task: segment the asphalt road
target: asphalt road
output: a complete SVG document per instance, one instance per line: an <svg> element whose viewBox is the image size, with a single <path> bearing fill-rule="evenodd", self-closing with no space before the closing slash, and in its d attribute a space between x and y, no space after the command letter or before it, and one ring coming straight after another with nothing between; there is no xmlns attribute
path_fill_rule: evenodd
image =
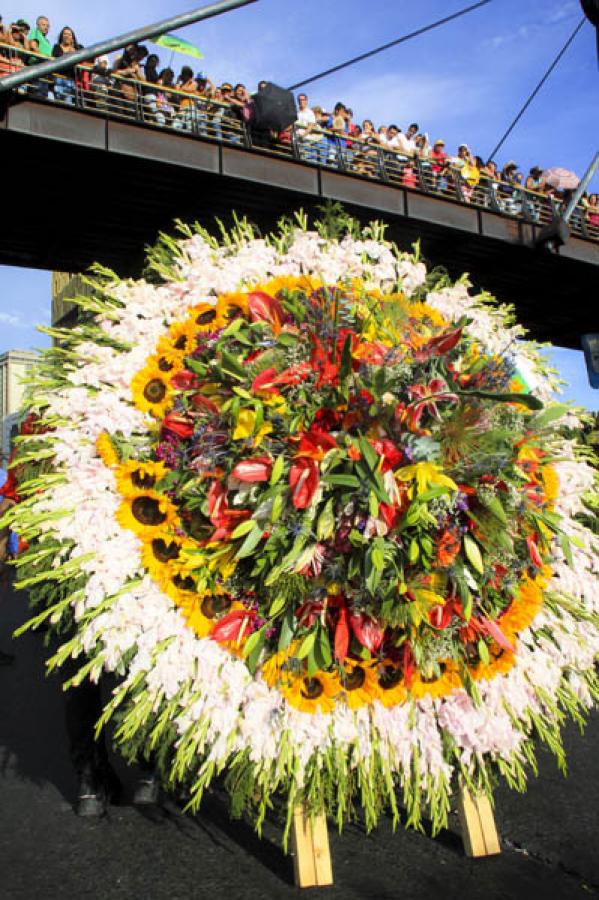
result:
<svg viewBox="0 0 599 900"><path fill-rule="evenodd" d="M450 829L434 839L418 833L392 830L387 822L369 836L358 826L351 826L340 836L330 829L334 887L304 890L294 887L292 860L280 851L281 828L276 822L268 823L263 840L258 839L249 824L229 821L225 799L217 792L210 795L198 816L184 815L172 800L145 811L126 802L136 773L117 761L118 771L126 787L125 800L100 820L79 820L71 810L76 784L67 751L60 679L44 677L44 651L41 635L27 635L11 641L11 632L26 616L25 599L0 588L0 649L16 654L14 665L0 668L0 900L176 900L260 900L264 898L321 897L333 900L471 900L533 900L569 900L599 896L599 716L593 716L583 737L574 726L566 730L570 775L564 780L550 755L541 752L541 772L524 797L502 788L496 796L496 818L502 841L502 855L476 861L464 857L456 816L452 815Z"/></svg>

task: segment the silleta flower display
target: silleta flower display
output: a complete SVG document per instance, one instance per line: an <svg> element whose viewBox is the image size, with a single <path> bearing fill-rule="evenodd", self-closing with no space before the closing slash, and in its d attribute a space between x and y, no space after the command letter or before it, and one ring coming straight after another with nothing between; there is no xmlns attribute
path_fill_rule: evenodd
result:
<svg viewBox="0 0 599 900"><path fill-rule="evenodd" d="M194 807L215 775L224 774L236 810L251 809L259 826L275 792L286 795L290 815L297 802L332 813L341 825L360 805L370 828L385 807L414 826L426 815L437 829L446 822L452 779L458 773L474 788L490 790L498 773L522 790L536 740L544 740L561 760L560 726L565 712L577 717L599 696L594 661L599 649L596 539L581 517L594 472L560 426L577 424L569 409L551 401L552 381L541 356L491 297L479 295L384 241L379 225L332 239L323 226L311 233L300 218L264 241L242 222L221 246L206 233L187 229L179 242L165 237L150 258L155 282L122 282L105 272L93 299L82 297L83 320L41 364L31 401L40 426L22 442L22 503L11 515L30 548L20 561L20 580L45 607L35 618L71 628L52 664L82 654L82 678L113 670L121 679L105 714L119 717L118 737L127 753L157 756L166 783L182 783Z"/></svg>

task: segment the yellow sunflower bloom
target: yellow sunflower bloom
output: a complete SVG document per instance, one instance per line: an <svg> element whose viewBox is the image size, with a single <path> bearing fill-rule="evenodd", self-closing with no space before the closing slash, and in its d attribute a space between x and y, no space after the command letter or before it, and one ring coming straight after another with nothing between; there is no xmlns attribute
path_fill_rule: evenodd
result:
<svg viewBox="0 0 599 900"><path fill-rule="evenodd" d="M545 499L548 504L552 507L559 494L560 484L558 476L554 468L550 465L544 465L541 470L541 474Z"/></svg>
<svg viewBox="0 0 599 900"><path fill-rule="evenodd" d="M96 444L96 449L99 456L107 467L111 468L117 466L120 462L118 454L109 436L105 431L97 437Z"/></svg>
<svg viewBox="0 0 599 900"><path fill-rule="evenodd" d="M406 702L408 695L402 669L394 664L391 660L386 659L378 666L377 677L377 681L379 692L376 699L387 708L391 708Z"/></svg>
<svg viewBox="0 0 599 900"><path fill-rule="evenodd" d="M192 318L172 324L169 330L169 337L172 348L184 356L190 353L195 349L196 343L196 332L197 328Z"/></svg>
<svg viewBox="0 0 599 900"><path fill-rule="evenodd" d="M168 470L162 462L129 460L118 468L115 474L118 489L122 496L127 497L136 496L140 491L153 488L166 474Z"/></svg>
<svg viewBox="0 0 599 900"><path fill-rule="evenodd" d="M215 303L203 302L188 308L188 311L196 333L211 332L218 330L226 325L226 320L218 313Z"/></svg>
<svg viewBox="0 0 599 900"><path fill-rule="evenodd" d="M167 497L154 491L149 490L140 492L135 496L126 498L117 510L116 517L121 525L141 537L150 537L175 526L179 522L177 509Z"/></svg>
<svg viewBox="0 0 599 900"><path fill-rule="evenodd" d="M147 366L135 375L131 384L134 405L143 412L150 412L154 417L162 419L172 404L173 391L170 385L170 374L162 372L156 365Z"/></svg>
<svg viewBox="0 0 599 900"><path fill-rule="evenodd" d="M349 708L356 709L371 703L380 696L381 692L377 675L377 661L368 662L346 659L343 664L344 672L338 682L339 699L343 699Z"/></svg>
<svg viewBox="0 0 599 900"><path fill-rule="evenodd" d="M247 293L243 292L232 292L218 296L216 304L216 308L218 316L227 322L234 318L240 314L244 317L248 317L249 303Z"/></svg>
<svg viewBox="0 0 599 900"><path fill-rule="evenodd" d="M171 565L173 561L178 559L184 542L182 538L165 531L144 539L142 547L142 562L144 567L150 575L162 588L166 590L173 576Z"/></svg>
<svg viewBox="0 0 599 900"><path fill-rule="evenodd" d="M426 492L430 486L445 486L451 490L458 491L458 486L451 478L443 474L440 466L436 464L428 462L419 462L415 464L400 468L395 474L396 480L404 482L416 482L416 494L420 495ZM412 485L409 490L408 495L412 499L414 486Z"/></svg>
<svg viewBox="0 0 599 900"><path fill-rule="evenodd" d="M441 663L442 674L439 678L432 680L424 679L419 673L415 674L411 682L409 690L411 696L416 699L420 699L427 695L436 698L443 697L462 687L462 682L457 670L451 661L446 663Z"/></svg>
<svg viewBox="0 0 599 900"><path fill-rule="evenodd" d="M339 683L331 674L323 671L319 671L313 676L302 675L298 676L287 673L283 676L279 689L288 702L294 707L303 712L313 714L320 712L325 714L332 712L335 706L335 699L339 692Z"/></svg>

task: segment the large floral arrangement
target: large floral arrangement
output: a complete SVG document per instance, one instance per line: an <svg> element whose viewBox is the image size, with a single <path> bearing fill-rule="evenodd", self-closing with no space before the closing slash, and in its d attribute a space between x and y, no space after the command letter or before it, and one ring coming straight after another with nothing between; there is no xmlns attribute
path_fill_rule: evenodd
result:
<svg viewBox="0 0 599 900"><path fill-rule="evenodd" d="M490 791L497 772L522 789L527 766L534 766L534 739L543 739L562 761L559 731L565 712L579 719L599 694L594 664L599 648L596 540L580 519L594 472L555 424L571 411L550 401L552 379L538 353L489 296L470 296L465 279L456 284L384 241L377 225L337 240L300 222L263 241L242 222L221 246L204 232L187 230L180 241L164 238L150 259L155 281L122 282L104 271L93 298L81 298L83 321L45 355L31 394L39 425L24 439L20 456L22 504L11 515L30 548L19 560L21 582L43 606L32 624L49 618L66 636L51 665L82 655L81 680L109 669L122 677L104 716L119 715L117 735L129 753L155 754L169 783L183 782L194 806L213 777L224 772L237 811L250 806L259 825L276 791L315 810L323 806L343 822L358 801L371 827L384 807L397 818L402 804L412 826L428 814L436 828L445 823L453 774Z"/></svg>

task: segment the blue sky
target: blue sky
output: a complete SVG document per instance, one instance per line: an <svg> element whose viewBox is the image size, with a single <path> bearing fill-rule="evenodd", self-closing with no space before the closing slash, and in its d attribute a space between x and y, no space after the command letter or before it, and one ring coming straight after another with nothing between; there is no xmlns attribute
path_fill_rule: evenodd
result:
<svg viewBox="0 0 599 900"><path fill-rule="evenodd" d="M356 118L372 117L376 125L394 122L404 129L413 120L434 139L443 136L450 152L466 141L474 153L486 157L582 16L579 0L494 0L486 6L439 29L306 87L311 102L331 107L339 99L353 107ZM243 81L251 91L262 77L287 85L469 5L467 0L422 0L417 4L367 0L260 0L248 7L184 29L179 34L203 49L205 59L196 63L215 81ZM563 166L582 174L596 152L599 115L599 81L593 28L587 23L496 159L501 164L513 158L526 174L531 166ZM73 27L84 45L184 11L176 1L148 0L143 4L110 0L88 5L76 0L58 0L48 4L26 1L3 6L4 21L22 17L33 23L39 13L49 15L53 39L64 24ZM41 346L44 340L31 326L49 319L50 275L46 273L0 267L0 350ZM571 380L577 401L599 409L599 391L589 390L581 355L558 351L554 357L561 372ZM189 58L176 56L175 68L189 62ZM169 62L169 52L160 50L163 65ZM599 192L598 175L590 188Z"/></svg>

